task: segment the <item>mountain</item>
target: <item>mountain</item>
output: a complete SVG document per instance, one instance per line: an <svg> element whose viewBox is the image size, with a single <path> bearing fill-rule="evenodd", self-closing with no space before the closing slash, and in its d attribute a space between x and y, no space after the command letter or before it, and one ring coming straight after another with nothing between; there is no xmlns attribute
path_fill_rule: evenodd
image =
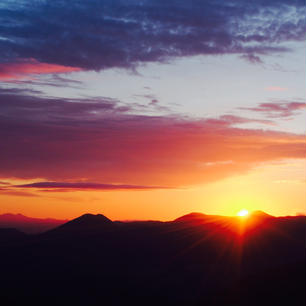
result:
<svg viewBox="0 0 306 306"><path fill-rule="evenodd" d="M214 216L197 213L192 213L168 222L151 221L131 222L113 222L103 215L86 214L39 235L26 235L0 242L0 257L1 285L0 298L3 305L18 305L25 303L32 305L54 305L60 303L64 305L125 305L198 306L202 305L221 306L289 305L296 306L305 305L306 273L305 253L306 245L306 217L274 217L259 213L247 218ZM252 221L255 217L261 220L257 225Z"/></svg>
<svg viewBox="0 0 306 306"><path fill-rule="evenodd" d="M28 217L21 214L12 214L6 213L8 214L4 214L0 215L0 228L15 228L23 232L30 234L34 234L43 232L59 226L60 225L68 221L66 220L61 220L46 218L47 219L34 218Z"/></svg>
<svg viewBox="0 0 306 306"><path fill-rule="evenodd" d="M88 232L94 233L98 231L105 230L111 227L115 224L109 219L101 214L85 214L81 216L65 223L56 228L51 231L53 233L73 233L77 232L81 233Z"/></svg>
<svg viewBox="0 0 306 306"><path fill-rule="evenodd" d="M262 211L258 210L256 211L254 211L250 213L250 217L263 219L270 218L274 218L274 216L268 214Z"/></svg>
<svg viewBox="0 0 306 306"><path fill-rule="evenodd" d="M221 223L219 222L224 223L224 219L225 220L233 219L231 217L214 215L209 215L201 213L194 212L182 216L174 220L173 222L178 223L186 223L190 225L198 225L211 223L214 224Z"/></svg>
<svg viewBox="0 0 306 306"><path fill-rule="evenodd" d="M204 219L208 216L202 213L201 213L194 212L192 213L187 214L175 219L174 222L192 222L206 220Z"/></svg>

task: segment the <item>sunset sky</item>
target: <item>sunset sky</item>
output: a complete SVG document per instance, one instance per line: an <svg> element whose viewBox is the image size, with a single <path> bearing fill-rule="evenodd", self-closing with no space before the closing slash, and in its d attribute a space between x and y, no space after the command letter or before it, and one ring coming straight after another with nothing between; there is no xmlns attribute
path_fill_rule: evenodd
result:
<svg viewBox="0 0 306 306"><path fill-rule="evenodd" d="M235 215L240 209L261 210L274 215L306 214L306 122L306 94L305 90L306 70L306 13L304 0L269 0L135 1L22 0L5 0L0 3L0 203L0 213L19 213L34 217L73 218L85 213L101 213L114 220L149 219L169 220L193 211L210 214Z"/></svg>

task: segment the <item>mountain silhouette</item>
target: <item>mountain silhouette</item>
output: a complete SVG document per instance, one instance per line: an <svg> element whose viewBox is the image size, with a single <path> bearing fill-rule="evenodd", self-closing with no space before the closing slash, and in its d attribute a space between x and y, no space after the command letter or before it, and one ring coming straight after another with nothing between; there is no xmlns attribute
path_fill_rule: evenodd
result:
<svg viewBox="0 0 306 306"><path fill-rule="evenodd" d="M193 222L199 220L203 220L208 216L205 214L196 212L192 212L192 213L187 214L175 219L174 222Z"/></svg>
<svg viewBox="0 0 306 306"><path fill-rule="evenodd" d="M59 227L62 228L84 228L91 227L93 228L106 225L112 224L113 222L102 214L95 214L97 215L89 214L85 214L81 216L70 221L69 221L61 226Z"/></svg>
<svg viewBox="0 0 306 306"><path fill-rule="evenodd" d="M52 230L48 233L57 234L69 234L78 233L82 235L90 233L91 234L95 234L106 230L111 228L115 224L109 219L101 214L86 214L67 222Z"/></svg>
<svg viewBox="0 0 306 306"><path fill-rule="evenodd" d="M44 218L34 218L25 216L21 214L12 214L9 213L0 215L0 228L15 228L21 231L26 233L33 234L44 232L56 227L68 221L66 220L61 220L48 218L42 219Z"/></svg>
<svg viewBox="0 0 306 306"><path fill-rule="evenodd" d="M182 216L174 220L174 222L179 223L187 223L190 225L198 225L210 223L217 224L220 222L222 223L225 220L231 219L231 217L214 215L209 215L201 213L194 212Z"/></svg>
<svg viewBox="0 0 306 306"><path fill-rule="evenodd" d="M258 210L256 211L254 211L250 213L250 217L263 218L274 218L274 216L268 214L262 211Z"/></svg>
<svg viewBox="0 0 306 306"><path fill-rule="evenodd" d="M211 216L198 213L192 213L168 222L150 221L114 222L102 215L86 214L47 232L36 235L29 235L7 232L7 239L0 239L0 253L1 285L0 298L3 305L18 305L26 303L33 305L65 305L145 305L186 306L207 305L222 306L288 305L299 306L305 304L305 281L306 217L277 217L269 216L264 213L257 213L252 217L261 219L257 227L251 216L243 220L238 217Z"/></svg>

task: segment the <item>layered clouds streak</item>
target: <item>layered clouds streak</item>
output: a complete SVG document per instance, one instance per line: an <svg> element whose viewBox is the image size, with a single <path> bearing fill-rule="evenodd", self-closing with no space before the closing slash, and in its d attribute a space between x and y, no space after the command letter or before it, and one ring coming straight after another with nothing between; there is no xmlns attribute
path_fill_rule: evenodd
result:
<svg viewBox="0 0 306 306"><path fill-rule="evenodd" d="M110 98L77 100L48 98L37 95L28 95L19 90L6 90L0 97L3 102L0 104L1 124L0 130L1 142L0 158L1 176L28 179L44 178L48 182L76 182L85 181L111 185L94 185L98 189L107 186L153 186L176 187L218 180L233 175L245 172L263 162L291 158L304 158L306 150L304 136L272 130L249 129L240 126L247 123L261 123L268 127L272 122L268 120L258 120L230 115L224 115L219 117L198 119L172 114L161 116L138 114L118 101ZM76 188L76 185L67 184L67 188Z"/></svg>

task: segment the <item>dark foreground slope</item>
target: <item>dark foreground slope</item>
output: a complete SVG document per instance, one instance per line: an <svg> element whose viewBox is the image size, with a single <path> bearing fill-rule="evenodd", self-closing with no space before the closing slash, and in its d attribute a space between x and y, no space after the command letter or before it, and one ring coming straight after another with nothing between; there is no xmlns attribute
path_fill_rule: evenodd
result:
<svg viewBox="0 0 306 306"><path fill-rule="evenodd" d="M305 274L306 217L275 218L262 213L256 213L245 221L237 218L191 214L180 218L172 222L114 222L101 215L84 215L44 234L23 236L10 233L12 238L0 240L1 297L1 305L22 305L29 301L33 305L182 305L294 305L305 306Z"/></svg>

